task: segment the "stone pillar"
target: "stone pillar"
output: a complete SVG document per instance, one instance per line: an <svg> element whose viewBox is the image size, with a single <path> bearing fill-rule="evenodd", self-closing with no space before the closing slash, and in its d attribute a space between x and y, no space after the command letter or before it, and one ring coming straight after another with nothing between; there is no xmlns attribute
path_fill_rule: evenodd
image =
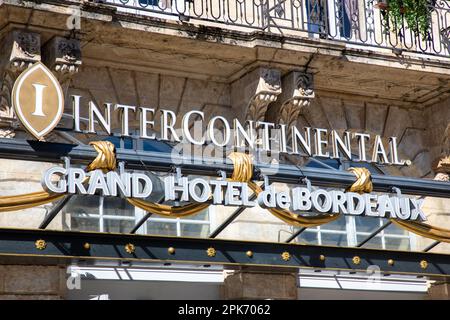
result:
<svg viewBox="0 0 450 320"><path fill-rule="evenodd" d="M427 299L432 300L450 300L450 283L437 283L439 284L432 285L428 290L428 294Z"/></svg>
<svg viewBox="0 0 450 320"><path fill-rule="evenodd" d="M448 209L450 206L450 199L433 197L426 197L423 206L423 211L426 213L427 219L426 223L433 226L438 226L446 229L450 229L450 214ZM450 156L448 156L436 161L433 167L435 174L434 180L449 182L450 166ZM441 243L430 251L432 252L450 253L450 243ZM424 248L435 242L435 240L418 236L417 241L418 248Z"/></svg>
<svg viewBox="0 0 450 320"><path fill-rule="evenodd" d="M298 290L297 286L298 282L298 273L294 270L282 270L251 268L253 269L229 270L224 271L224 283L222 289L222 298L225 299L249 300L253 299L260 300L265 299L288 300L296 300L298 297Z"/></svg>
<svg viewBox="0 0 450 320"><path fill-rule="evenodd" d="M313 75L308 73L293 71L282 78L282 86L283 90L275 103L269 108L268 115L268 120L276 123L283 124L288 128L297 124L297 120L301 112L311 104L312 99L316 98L313 86Z"/></svg>
<svg viewBox="0 0 450 320"><path fill-rule="evenodd" d="M56 266L21 265L0 265L0 300L25 300L29 299L38 300L55 300L64 299L67 290L66 279L66 270L64 267Z"/></svg>
<svg viewBox="0 0 450 320"><path fill-rule="evenodd" d="M11 101L11 95L12 89L17 78L26 68L41 60L40 39L40 34L19 30L14 30L5 37L0 45L2 49L0 56L0 116L1 118L0 137L15 137L16 120Z"/></svg>
<svg viewBox="0 0 450 320"><path fill-rule="evenodd" d="M67 91L72 78L79 70L82 63L81 58L81 49L79 40L75 39L68 39L56 36L47 43L43 49L43 60L47 67L52 70L58 79L60 84L63 89L65 98L67 95Z"/></svg>
<svg viewBox="0 0 450 320"><path fill-rule="evenodd" d="M313 74L296 71L292 71L283 77L282 82L282 87L283 89L276 102L270 105L267 111L266 119L271 122L286 126L287 139L286 142L289 147L292 141L292 137L290 133L289 128L297 125L298 117L310 106L311 102L315 97L315 93L313 85ZM284 158L296 165L304 165L304 158L287 154L283 154Z"/></svg>
<svg viewBox="0 0 450 320"><path fill-rule="evenodd" d="M450 123L447 123L445 128L444 133L440 147L440 156L434 161L433 166L433 170L436 174L434 180L444 181L449 182L450 180Z"/></svg>
<svg viewBox="0 0 450 320"><path fill-rule="evenodd" d="M292 126L296 126L299 116L303 111L310 106L311 102L315 97L315 93L313 87L313 75L308 73L293 71L282 78L282 86L283 90L275 103L270 106L267 112L267 120L279 124L286 125L287 137L286 142L288 146L291 145L292 139L289 129ZM283 155L290 162L297 165L303 165L303 158L301 158L287 154Z"/></svg>
<svg viewBox="0 0 450 320"><path fill-rule="evenodd" d="M445 229L450 229L450 214L449 210L450 204L450 199L446 198L428 197L424 201L423 210L427 214L427 219L426 223L434 226L438 226ZM444 138L442 139L441 150L441 155L438 159L434 161L432 168L435 174L434 180L450 183L450 141L449 137L450 131L450 125L448 125L445 131ZM441 243L430 251L434 252L445 253L450 253L450 243ZM419 237L417 242L420 248L426 247L434 242L435 240L422 237Z"/></svg>
<svg viewBox="0 0 450 320"><path fill-rule="evenodd" d="M65 101L64 105L65 107L64 113L72 114L72 103L67 93L70 86L72 78L79 72L82 63L81 56L81 50L80 41L76 39L69 39L57 36L55 36L45 44L42 50L42 59L44 63L54 74L57 78L63 90ZM79 143L79 141L71 135L58 131L54 131L48 135L47 134L46 140L52 142L61 142L67 139L69 143ZM65 126L71 126L71 120L63 117L59 123Z"/></svg>

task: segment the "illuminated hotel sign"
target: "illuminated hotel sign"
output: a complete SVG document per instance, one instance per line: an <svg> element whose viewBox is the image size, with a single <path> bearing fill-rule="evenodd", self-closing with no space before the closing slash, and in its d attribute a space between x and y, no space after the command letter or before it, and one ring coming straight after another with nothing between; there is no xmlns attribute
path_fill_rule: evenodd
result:
<svg viewBox="0 0 450 320"><path fill-rule="evenodd" d="M235 118L230 125L228 120L222 116L215 116L206 122L204 112L193 110L186 113L181 119L181 125L178 129L174 126L178 121L176 114L169 110L160 110L158 116L154 108L140 107L118 104L106 103L102 111L94 102L90 101L88 105L89 119L89 126L88 133L96 134L95 122L97 121L102 130L111 135L111 112L119 112L121 119L121 130L122 136L130 136L128 119L137 112L140 116L140 139L156 139L156 134L147 133L155 127L155 122L159 120L160 134L158 139L163 140L189 143L200 146L211 143L217 147L229 146L233 148L247 147L248 149L304 155L311 157L325 157L338 158L342 157L358 161L382 163L396 165L403 165L404 161L399 161L397 147L397 138L392 136L389 140L389 157L386 149L379 134L374 137L368 134L345 132L341 135L335 130L331 130L307 127L300 129L295 126L288 127L283 124L276 124L268 122L248 120L244 123ZM72 96L73 102L73 115L75 132L83 132L80 128L80 96ZM202 129L201 133L193 136L190 129L194 122ZM356 140L358 147L358 157L353 159L352 152L352 142ZM374 150L370 156L366 155L366 150L369 145ZM291 141L290 146L286 141ZM276 150L273 145L277 146Z"/></svg>
<svg viewBox="0 0 450 320"><path fill-rule="evenodd" d="M422 210L423 199L418 199L396 196L379 195L367 193L362 195L354 192L345 192L337 190L311 189L303 187L295 187L288 191L276 191L273 186L268 186L265 191L261 192L255 201L250 199L251 193L247 183L225 180L197 178L190 180L186 177L169 176L164 179L165 201L187 201L201 203L209 202L216 205L253 207L257 204L264 208L276 208L324 213L338 213L350 215L362 215L376 217L396 218L403 220L427 220ZM42 181L43 187L50 192L57 193L99 194L105 196L119 196L137 198L146 198L151 195L153 188L151 179L143 173L132 173L111 171L105 174L100 169L87 173L83 169L75 168L52 167L45 172ZM55 175L62 178L58 180L54 179Z"/></svg>
<svg viewBox="0 0 450 320"><path fill-rule="evenodd" d="M112 134L112 112L119 112L121 119L121 136L130 136L129 119L139 114L140 128L140 139L156 139L157 135L152 131L159 120L160 133L158 139L189 143L200 146L211 144L217 147L229 147L304 155L314 157L346 158L359 161L384 163L395 165L404 164L398 158L396 137L389 138L389 154L385 148L379 135L373 137L368 134L345 132L340 134L336 131L317 128L300 128L267 122L249 120L244 123L236 119L230 123L224 116L215 116L206 122L204 112L193 110L188 112L178 121L176 113L169 110L161 110L157 113L154 108L148 107L106 103L101 107L91 101L87 102L88 115L88 128L87 133L96 134L99 128L108 134ZM213 204L250 207L258 205L264 208L277 208L289 210L396 218L404 220L426 220L422 210L423 200L398 196L367 194L362 195L354 192L295 187L288 191L276 191L270 184L251 201L248 183L214 179L195 178L189 181L186 177L169 176L164 179L165 201L187 201L201 203L208 202ZM63 92L56 78L43 64L37 63L22 73L14 85L12 96L15 110L24 127L39 140L54 129L61 117L63 110ZM121 169L120 173L113 171L105 173L100 170L94 170L87 173L81 169L68 167L53 167L46 171L42 180L43 188L53 193L63 193L114 196L145 199L152 194L153 188L151 179L144 173L129 173ZM81 132L80 115L82 96L72 95L74 132ZM353 159L352 140L358 145L357 159ZM193 123L200 128L200 134L192 134L191 130ZM374 152L368 157L365 149L370 146ZM175 127L178 122L180 127Z"/></svg>
<svg viewBox="0 0 450 320"><path fill-rule="evenodd" d="M119 113L121 120L121 134L125 137L130 136L129 119L139 117L140 128L138 136L142 139L155 139L187 143L202 146L207 144L217 147L246 148L253 150L287 153L312 157L346 158L357 161L401 165L405 163L398 158L397 137L390 137L388 150L379 135L373 136L365 133L349 132L338 133L337 131L311 127L299 128L295 126L288 127L284 124L248 120L244 122L235 119L229 122L224 116L214 116L207 122L203 112L194 110L188 112L179 119L172 110L156 110L151 107L106 103L102 106L97 105L91 100L82 105L82 96L72 95L71 99L73 107L73 131L96 134L99 129L110 136L113 132L112 123L113 113ZM20 76L13 89L13 99L15 111L25 128L39 140L43 140L44 136L53 130L61 118L64 98L57 80L43 64L37 63ZM81 129L81 115L80 110L86 108L88 112L88 127L86 132ZM160 128L159 137L152 131L156 127ZM373 150L371 155L366 154L367 149ZM191 130L192 126L200 130Z"/></svg>

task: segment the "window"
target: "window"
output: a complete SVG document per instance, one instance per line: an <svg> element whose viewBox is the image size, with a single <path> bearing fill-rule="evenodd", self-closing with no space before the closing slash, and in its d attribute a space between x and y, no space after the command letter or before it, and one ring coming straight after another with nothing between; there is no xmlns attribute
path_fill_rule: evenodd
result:
<svg viewBox="0 0 450 320"><path fill-rule="evenodd" d="M129 233L140 219L145 216L146 212L129 204L126 200L121 198L94 196L82 196L76 195L69 201L64 210L67 226L69 230L80 231L91 231L121 233ZM136 233L142 234L171 235L191 237L206 237L210 231L210 221L208 209L190 218L178 218L174 219L157 216L150 217L146 223L138 229Z"/></svg>
<svg viewBox="0 0 450 320"><path fill-rule="evenodd" d="M349 240L348 242L347 230L346 223L347 225L346 217L342 215L339 219L330 223L320 226L306 229L298 238L300 242L305 242L310 244L325 245L348 246Z"/></svg>
<svg viewBox="0 0 450 320"><path fill-rule="evenodd" d="M69 201L64 210L70 223L69 230L109 232L129 233L140 220L145 216L146 212L129 204L125 199L116 197L86 196L76 195ZM175 235L177 236L198 237L205 237L209 234L210 228L210 216L207 208L206 210L191 217L185 218L167 218L155 215L150 217L137 231L137 233L144 234ZM170 144L161 141L140 139L129 137L109 136L105 140L112 142L116 148L169 153L173 150ZM153 184L153 192L150 201L157 201L163 193L162 184L158 185L159 178L151 176Z"/></svg>
<svg viewBox="0 0 450 320"><path fill-rule="evenodd" d="M351 38L352 20L354 17L358 15L358 4L356 0L346 0L330 1L328 2L324 0L307 0L306 4L307 18L307 28L309 32L320 34L327 35L333 38L345 37L346 38Z"/></svg>
<svg viewBox="0 0 450 320"><path fill-rule="evenodd" d="M364 240L374 231L386 223L387 219L365 217L341 216L338 220L321 226L305 229L297 238L298 242L303 243L321 245L346 246L355 246ZM363 246L366 248L390 249L401 250L409 250L414 249L414 235L393 225L391 225L379 233L372 239Z"/></svg>
<svg viewBox="0 0 450 320"><path fill-rule="evenodd" d="M138 0L140 6L144 7L153 6L157 6L158 4L158 0Z"/></svg>
<svg viewBox="0 0 450 320"><path fill-rule="evenodd" d="M404 250L409 250L413 247L412 243L412 239L408 232L393 225L391 225L383 230L375 237L365 244L364 247L371 248L393 249ZM355 226L356 242L359 243L365 239L374 231L378 228L384 225L387 221L386 219L380 219L356 217L352 217L355 221ZM370 219L371 221L366 221Z"/></svg>
<svg viewBox="0 0 450 320"><path fill-rule="evenodd" d="M70 229L80 231L92 231L107 232L122 233L129 232L135 224L135 220L134 207L125 200L120 198L94 196L96 195L89 196L75 195L69 202L64 210L65 214L70 216Z"/></svg>
<svg viewBox="0 0 450 320"><path fill-rule="evenodd" d="M337 221L320 226L306 229L296 238L299 242L303 243L323 245L350 246L355 246L364 240L376 230L389 221L387 219L357 216L346 216L342 215ZM372 239L363 246L367 248L410 250L415 248L415 238L414 234L399 228L394 225L390 225L379 233ZM383 174L382 170L373 164L360 162L356 163L348 160L341 161L337 159L310 159L306 166L316 168L339 169L343 170L353 166L364 167L373 173L378 174Z"/></svg>
<svg viewBox="0 0 450 320"><path fill-rule="evenodd" d="M307 22L308 31L312 33L327 34L327 24L326 20L327 16L326 9L326 1L322 0L307 0L306 5L308 24Z"/></svg>
<svg viewBox="0 0 450 320"><path fill-rule="evenodd" d="M351 38L352 18L358 14L358 5L357 1L353 0L340 0L338 2L339 8L337 16L337 23L339 27L340 37Z"/></svg>
<svg viewBox="0 0 450 320"><path fill-rule="evenodd" d="M125 149L143 150L145 151L160 152L171 153L172 149L171 145L163 141L153 140L139 139L131 137L127 137L109 136L105 140L110 142L114 144L116 148Z"/></svg>
<svg viewBox="0 0 450 320"><path fill-rule="evenodd" d="M157 234L172 235L188 237L207 237L210 232L210 221L208 209L202 212L190 217L181 219L181 218L172 219L159 216L152 216L145 225L146 230L143 231L144 233L149 234Z"/></svg>

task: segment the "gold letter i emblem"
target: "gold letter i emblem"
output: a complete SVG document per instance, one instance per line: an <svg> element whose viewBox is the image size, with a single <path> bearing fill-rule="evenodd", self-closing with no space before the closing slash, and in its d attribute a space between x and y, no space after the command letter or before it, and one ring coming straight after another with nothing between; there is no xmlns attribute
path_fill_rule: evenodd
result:
<svg viewBox="0 0 450 320"><path fill-rule="evenodd" d="M44 136L53 130L60 120L64 109L64 99L62 89L57 79L47 67L39 61L21 74L15 82L12 94L12 102L17 116L28 132L38 139L42 141Z"/></svg>

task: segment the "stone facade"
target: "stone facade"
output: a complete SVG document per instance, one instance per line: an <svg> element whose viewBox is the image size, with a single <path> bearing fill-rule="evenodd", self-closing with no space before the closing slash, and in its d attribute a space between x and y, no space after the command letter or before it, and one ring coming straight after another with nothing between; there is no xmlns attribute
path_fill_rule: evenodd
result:
<svg viewBox="0 0 450 320"><path fill-rule="evenodd" d="M286 38L276 33L248 33L239 28L223 29L125 14L101 4L83 4L82 31L65 30L66 22L71 13L67 7L37 3L24 5L19 1L10 0L0 4L0 21L7 21L16 27L6 26L0 36L4 52L0 57L0 116L8 119L0 131L1 137L30 138L18 125L10 102L10 91L17 76L32 63L42 61L52 70L62 84L66 96L65 113L72 113L70 95L82 95L81 117L87 117L87 101L91 100L100 106L105 102L172 110L179 116L192 109L203 111L207 120L216 115L243 120L269 121L343 131L364 132L381 136L385 144L392 135L398 137L400 159L411 159L411 166L382 167L387 174L431 179L443 172L436 172L433 163L449 155L450 96L448 89L450 82L450 60L440 57L425 59L409 53L401 58L394 53L382 48L356 48L337 42L305 38L307 33ZM62 298L59 283L63 278L58 267L25 266L21 267L0 266L0 298L21 298L25 293L28 297ZM240 299L255 298L294 299L298 296L293 274L237 271L226 276L224 297ZM272 241L284 241L294 229L256 206L243 212L219 237L224 238ZM15 195L40 190L40 174L52 164L5 160L0 160L0 195ZM0 214L0 227L37 228L51 205ZM427 198L425 207L430 224L450 228L450 200ZM94 137L82 134L70 136L55 132L48 140L52 142L86 143ZM235 210L218 206L210 210L212 231ZM42 280L29 282L35 287L28 287L17 279L22 274L32 274L43 273ZM60 214L48 228L57 229L70 229L70 223ZM436 252L450 252L450 245L440 245L432 250ZM138 130L138 113L131 117L132 128ZM111 126L120 127L120 119L115 112ZM432 242L419 237L418 248ZM63 120L63 126L70 126L69 121ZM4 277L6 273L13 275L9 280Z"/></svg>
<svg viewBox="0 0 450 320"><path fill-rule="evenodd" d="M450 283L443 283L439 282L429 288L428 292L428 296L427 298L431 300L450 300Z"/></svg>
<svg viewBox="0 0 450 320"><path fill-rule="evenodd" d="M36 300L59 300L65 298L66 287L66 271L64 267L52 266L26 265L0 265L0 300L25 300L29 299Z"/></svg>
<svg viewBox="0 0 450 320"><path fill-rule="evenodd" d="M267 271L255 269L251 270L225 271L224 283L222 289L222 299L243 300L260 300L264 299L287 300L296 300L298 295L297 282L297 274L293 271L289 273L288 271L281 272Z"/></svg>

